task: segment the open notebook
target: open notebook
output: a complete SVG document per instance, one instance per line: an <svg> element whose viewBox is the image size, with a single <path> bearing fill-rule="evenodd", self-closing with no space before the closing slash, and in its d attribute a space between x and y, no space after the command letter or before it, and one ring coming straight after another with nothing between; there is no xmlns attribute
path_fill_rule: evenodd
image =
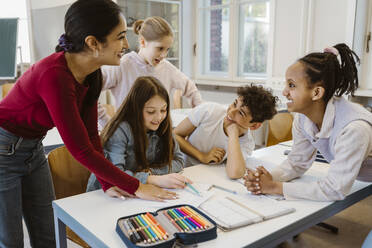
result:
<svg viewBox="0 0 372 248"><path fill-rule="evenodd" d="M264 196L246 195L244 197L240 196L228 196L210 199L202 204L200 207L205 212L215 221L222 230L227 230L251 224L284 215L295 211L295 209L283 205L282 203Z"/></svg>

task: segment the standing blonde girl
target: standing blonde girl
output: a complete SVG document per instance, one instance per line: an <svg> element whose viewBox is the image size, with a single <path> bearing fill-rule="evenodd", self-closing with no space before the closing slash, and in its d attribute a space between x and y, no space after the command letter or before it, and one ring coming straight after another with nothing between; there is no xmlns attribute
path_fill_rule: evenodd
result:
<svg viewBox="0 0 372 248"><path fill-rule="evenodd" d="M120 66L103 66L102 71L104 84L102 89L109 89L112 93L115 99L115 108L118 109L128 93L137 77L142 76L152 76L156 78L162 83L169 94L175 89L181 90L182 95L190 99L192 107L199 105L202 101L200 94L194 83L186 75L165 59L169 50L173 43L173 32L170 25L162 17L150 17L144 20L137 20L133 25L134 32L139 36L139 49L138 53L133 51L127 54L121 59ZM104 109L99 106L99 123L102 128L106 124L109 118Z"/></svg>
<svg viewBox="0 0 372 248"><path fill-rule="evenodd" d="M122 105L111 120L105 127L101 135L105 154L108 159L120 169L140 180L143 184L147 183L166 188L185 188L185 182L191 183L191 181L178 173L183 169L184 160L178 144L172 136L172 127L169 112L169 99L167 91L157 79L153 77L138 77ZM98 189L101 187L95 176L92 174L88 183L87 191Z"/></svg>

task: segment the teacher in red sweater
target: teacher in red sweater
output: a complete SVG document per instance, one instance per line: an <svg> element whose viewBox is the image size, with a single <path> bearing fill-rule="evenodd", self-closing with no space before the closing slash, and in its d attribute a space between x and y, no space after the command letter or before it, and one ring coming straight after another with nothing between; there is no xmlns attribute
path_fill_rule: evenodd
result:
<svg viewBox="0 0 372 248"><path fill-rule="evenodd" d="M71 5L65 16L65 33L61 36L55 53L39 61L20 77L11 91L0 103L0 247L23 247L22 216L26 222L30 236L32 247L55 247L53 212L51 202L55 198L48 164L43 151L42 140L48 130L56 126L66 146L74 158L96 175L106 193L111 196L132 195L145 199L158 200L174 198L174 193L164 190L152 185L142 184L135 178L124 173L104 157L97 129L97 102L102 86L101 65L119 65L120 59L128 45L126 34L127 26L119 7L110 0L78 0Z"/></svg>

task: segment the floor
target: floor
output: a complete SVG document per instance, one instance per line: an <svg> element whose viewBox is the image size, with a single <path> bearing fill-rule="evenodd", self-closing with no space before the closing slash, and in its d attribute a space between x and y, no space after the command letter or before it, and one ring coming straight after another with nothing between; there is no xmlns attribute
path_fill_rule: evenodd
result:
<svg viewBox="0 0 372 248"><path fill-rule="evenodd" d="M368 233L372 230L372 196L371 196L350 207L325 221L328 224L334 225L339 228L339 233L336 235L322 228L316 226L309 229L299 235L297 239L284 242L277 248L310 248L314 247L319 248L349 248L360 247ZM24 229L25 235L25 248L30 248L28 235L26 229ZM79 246L68 240L68 248L79 248Z"/></svg>
<svg viewBox="0 0 372 248"><path fill-rule="evenodd" d="M339 233L336 235L320 227L315 226L306 230L305 232L301 233L296 241L291 240L284 243L279 246L281 248L308 248L312 247L323 248L341 248L339 247L348 248L361 247L365 238L372 229L372 196L369 197L350 207L325 221L328 224L334 225L339 228Z"/></svg>

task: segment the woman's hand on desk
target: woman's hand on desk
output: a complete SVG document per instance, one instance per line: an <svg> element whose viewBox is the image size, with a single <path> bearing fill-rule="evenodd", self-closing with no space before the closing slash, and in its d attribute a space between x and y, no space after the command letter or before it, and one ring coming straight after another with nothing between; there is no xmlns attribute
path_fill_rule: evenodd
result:
<svg viewBox="0 0 372 248"><path fill-rule="evenodd" d="M191 184L192 182L191 180L184 176L180 174L176 173L170 173L172 174L160 175L150 175L147 180L147 183L155 185L164 188L183 188L186 186L186 182Z"/></svg>
<svg viewBox="0 0 372 248"><path fill-rule="evenodd" d="M138 188L136 192L135 191L135 195L139 198L147 200L162 201L166 199L177 199L177 194L174 192L168 191L151 184L144 184L140 183Z"/></svg>
<svg viewBox="0 0 372 248"><path fill-rule="evenodd" d="M255 172L249 169L247 171L247 175L243 177L245 181L245 185L249 191L250 191L254 194L276 194L283 195L283 190L282 183L280 182L273 181L272 175L262 166L259 166Z"/></svg>
<svg viewBox="0 0 372 248"><path fill-rule="evenodd" d="M109 195L111 197L119 198L126 197L134 198L135 196L130 194L127 192L115 186L114 186L110 188L104 192Z"/></svg>

